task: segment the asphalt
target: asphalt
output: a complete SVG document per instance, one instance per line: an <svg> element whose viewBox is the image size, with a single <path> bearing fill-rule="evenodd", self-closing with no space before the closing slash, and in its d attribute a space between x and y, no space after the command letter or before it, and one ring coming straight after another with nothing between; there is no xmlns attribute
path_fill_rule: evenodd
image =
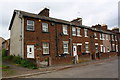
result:
<svg viewBox="0 0 120 80"><path fill-rule="evenodd" d="M63 65L57 66L47 67L41 70L42 69L38 69L36 72L32 72L28 74L17 75L8 77L3 77L3 79L10 78L17 78L28 77L33 75L37 75L49 73L57 71L71 68L78 67L85 66L93 64L96 64L104 62L113 60L119 57L115 56L113 57L105 59L95 60L94 60L87 62L76 64L67 65Z"/></svg>

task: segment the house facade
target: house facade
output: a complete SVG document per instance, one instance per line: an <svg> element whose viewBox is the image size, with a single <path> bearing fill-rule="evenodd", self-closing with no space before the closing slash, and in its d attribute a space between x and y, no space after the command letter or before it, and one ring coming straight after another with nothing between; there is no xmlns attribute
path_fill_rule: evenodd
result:
<svg viewBox="0 0 120 80"><path fill-rule="evenodd" d="M67 21L59 19L49 17L49 9L45 8L39 14L35 14L22 11L18 10L14 10L13 16L11 20L9 28L10 32L10 54L13 55L20 56L23 58L31 59L36 60L36 58L56 57L62 57L67 56L65 57L74 56L87 54L93 56L90 58L96 58L97 53L105 53L114 51L114 52L118 53L120 50L120 45L119 47L120 41L120 36L119 29L115 30L109 30L107 29L107 25L97 25L90 27L82 25L82 18L78 18L71 21Z"/></svg>

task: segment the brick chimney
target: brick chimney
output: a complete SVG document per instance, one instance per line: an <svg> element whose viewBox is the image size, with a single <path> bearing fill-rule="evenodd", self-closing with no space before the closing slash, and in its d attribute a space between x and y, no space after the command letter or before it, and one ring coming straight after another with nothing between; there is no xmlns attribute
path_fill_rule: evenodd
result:
<svg viewBox="0 0 120 80"><path fill-rule="evenodd" d="M78 18L71 21L71 22L77 25L82 25L82 18Z"/></svg>
<svg viewBox="0 0 120 80"><path fill-rule="evenodd" d="M102 24L101 26L102 30L107 30L107 25L106 24Z"/></svg>
<svg viewBox="0 0 120 80"><path fill-rule="evenodd" d="M119 32L119 28L113 28L112 31L117 32Z"/></svg>
<svg viewBox="0 0 120 80"><path fill-rule="evenodd" d="M49 9L45 8L37 15L49 17Z"/></svg>

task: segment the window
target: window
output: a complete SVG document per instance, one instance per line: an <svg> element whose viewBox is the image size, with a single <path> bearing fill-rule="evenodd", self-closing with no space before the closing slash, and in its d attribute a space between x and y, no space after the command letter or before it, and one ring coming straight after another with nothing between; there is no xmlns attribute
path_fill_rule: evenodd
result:
<svg viewBox="0 0 120 80"><path fill-rule="evenodd" d="M88 37L87 33L88 35L87 30L87 29L84 29L84 33L85 37Z"/></svg>
<svg viewBox="0 0 120 80"><path fill-rule="evenodd" d="M68 41L65 41L63 42L64 54L68 54Z"/></svg>
<svg viewBox="0 0 120 80"><path fill-rule="evenodd" d="M100 40L102 40L102 34L100 32Z"/></svg>
<svg viewBox="0 0 120 80"><path fill-rule="evenodd" d="M100 45L100 49L102 53L103 51L103 45Z"/></svg>
<svg viewBox="0 0 120 80"><path fill-rule="evenodd" d="M42 23L42 31L44 32L48 32L48 24L46 23Z"/></svg>
<svg viewBox="0 0 120 80"><path fill-rule="evenodd" d="M98 52L98 45L95 45L95 48L97 54Z"/></svg>
<svg viewBox="0 0 120 80"><path fill-rule="evenodd" d="M118 45L116 45L116 52L118 52Z"/></svg>
<svg viewBox="0 0 120 80"><path fill-rule="evenodd" d="M111 47L107 46L107 52L110 52L110 48Z"/></svg>
<svg viewBox="0 0 120 80"><path fill-rule="evenodd" d="M68 25L63 25L63 33L64 35L68 35L67 26Z"/></svg>
<svg viewBox="0 0 120 80"><path fill-rule="evenodd" d="M45 42L43 44L43 54L49 54L49 43Z"/></svg>
<svg viewBox="0 0 120 80"><path fill-rule="evenodd" d="M114 41L114 35L112 35L112 41Z"/></svg>
<svg viewBox="0 0 120 80"><path fill-rule="evenodd" d="M115 44L112 44L113 51L115 51Z"/></svg>
<svg viewBox="0 0 120 80"><path fill-rule="evenodd" d="M100 35L100 40L104 40L105 38L105 36L102 32Z"/></svg>
<svg viewBox="0 0 120 80"><path fill-rule="evenodd" d="M75 36L76 36L76 28L74 27L72 27L72 35Z"/></svg>
<svg viewBox="0 0 120 80"><path fill-rule="evenodd" d="M86 53L89 53L89 45L88 44L90 43L86 42L85 41L85 45Z"/></svg>
<svg viewBox="0 0 120 80"><path fill-rule="evenodd" d="M30 20L27 20L27 30L32 31L34 31L34 21Z"/></svg>
<svg viewBox="0 0 120 80"><path fill-rule="evenodd" d="M108 40L108 34L106 34L106 40Z"/></svg>
<svg viewBox="0 0 120 80"><path fill-rule="evenodd" d="M94 33L94 38L97 39L97 35L98 34Z"/></svg>
<svg viewBox="0 0 120 80"><path fill-rule="evenodd" d="M81 36L80 33L80 28L77 28L77 36Z"/></svg>
<svg viewBox="0 0 120 80"><path fill-rule="evenodd" d="M103 51L105 54L106 51L106 47L104 45L103 47Z"/></svg>

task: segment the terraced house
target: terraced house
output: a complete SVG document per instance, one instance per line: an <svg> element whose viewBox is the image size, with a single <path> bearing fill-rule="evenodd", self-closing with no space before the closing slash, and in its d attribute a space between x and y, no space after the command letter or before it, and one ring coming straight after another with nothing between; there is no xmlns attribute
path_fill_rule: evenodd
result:
<svg viewBox="0 0 120 80"><path fill-rule="evenodd" d="M72 61L73 57L75 56L82 55L80 56L84 55L84 56L80 58L86 58L86 56L90 58L91 59L95 59L100 57L100 54L109 55L107 54L112 55L112 54L116 55L120 49L120 36L119 29L108 30L107 27L107 25L97 25L90 27L82 25L82 18L78 18L71 21L67 21L59 19L49 17L49 9L45 8L38 14L35 14L22 11L18 10L14 10L13 16L11 20L9 28L10 32L10 55L14 55L18 56L18 55L24 58L36 61L36 60L40 60L41 61L49 57L50 58L52 59L52 64L56 64L60 62L65 63L66 62ZM77 61L79 58L80 57L77 57Z"/></svg>

